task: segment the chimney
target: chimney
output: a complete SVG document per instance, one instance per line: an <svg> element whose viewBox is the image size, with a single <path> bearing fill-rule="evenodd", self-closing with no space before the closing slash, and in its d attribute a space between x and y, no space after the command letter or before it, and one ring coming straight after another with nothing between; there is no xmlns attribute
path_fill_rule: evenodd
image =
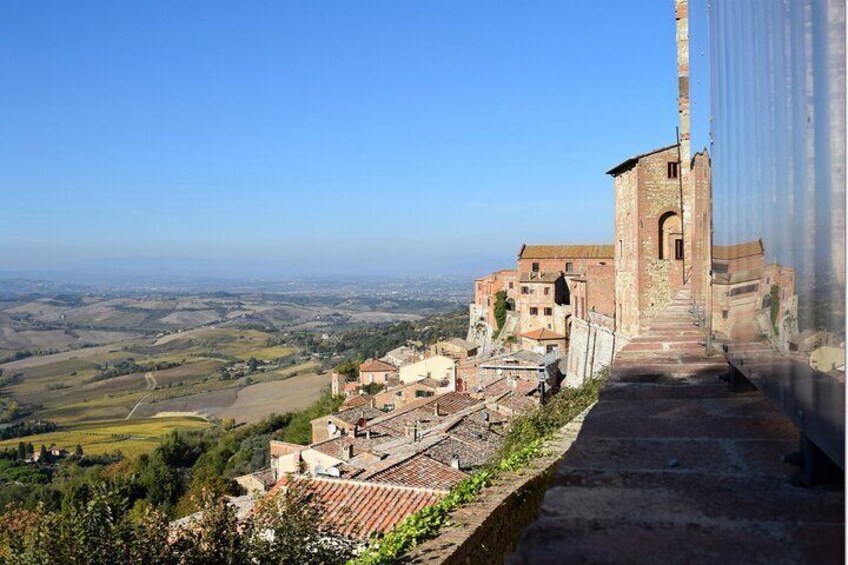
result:
<svg viewBox="0 0 848 565"><path fill-rule="evenodd" d="M366 439L371 440L371 429L367 429L366 432Z"/></svg>
<svg viewBox="0 0 848 565"><path fill-rule="evenodd" d="M348 461L353 458L353 454L354 448L353 444L342 444L342 458L344 461Z"/></svg>
<svg viewBox="0 0 848 565"><path fill-rule="evenodd" d="M355 423L352 428L352 437L356 438L358 435L358 427Z"/></svg>
<svg viewBox="0 0 848 565"><path fill-rule="evenodd" d="M413 439L416 443L420 439L419 432L420 421L416 421L414 424L413 429Z"/></svg>
<svg viewBox="0 0 848 565"><path fill-rule="evenodd" d="M376 408L376 400L373 396L370 400L370 407L372 408Z"/></svg>
<svg viewBox="0 0 848 565"><path fill-rule="evenodd" d="M450 464L453 469L460 470L460 462L459 458L457 454L454 454L451 459L451 460Z"/></svg>
<svg viewBox="0 0 848 565"><path fill-rule="evenodd" d="M434 416L438 417L440 416L439 403L438 401L434 403Z"/></svg>

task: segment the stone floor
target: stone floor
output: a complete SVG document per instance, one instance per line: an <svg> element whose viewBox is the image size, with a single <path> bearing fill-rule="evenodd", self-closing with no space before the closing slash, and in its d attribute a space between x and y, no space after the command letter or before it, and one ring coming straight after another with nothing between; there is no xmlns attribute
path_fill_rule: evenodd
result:
<svg viewBox="0 0 848 565"><path fill-rule="evenodd" d="M543 501L539 517L523 531L518 547L506 562L511 564L584 563L840 563L844 561L844 491L840 486L798 487L789 479L798 469L781 462L782 456L798 449L799 433L759 392L732 393L721 376L728 370L722 357L705 355L701 334L691 321L688 291L683 290L644 335L632 341L617 355L609 380L576 441L563 458Z"/></svg>

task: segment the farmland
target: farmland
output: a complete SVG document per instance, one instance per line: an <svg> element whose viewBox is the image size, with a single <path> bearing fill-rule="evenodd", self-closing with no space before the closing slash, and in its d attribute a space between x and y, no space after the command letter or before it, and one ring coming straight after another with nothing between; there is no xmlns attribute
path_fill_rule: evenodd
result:
<svg viewBox="0 0 848 565"><path fill-rule="evenodd" d="M22 439L33 444L37 450L40 445L50 446L54 445L73 451L75 445L81 445L86 455L98 455L119 451L126 456L131 457L152 450L163 436L173 431L199 430L210 426L209 422L200 418L182 417L173 417L142 420L107 420L96 422L79 423L69 427L61 427L53 432L28 436ZM21 439L0 441L0 449L15 447Z"/></svg>

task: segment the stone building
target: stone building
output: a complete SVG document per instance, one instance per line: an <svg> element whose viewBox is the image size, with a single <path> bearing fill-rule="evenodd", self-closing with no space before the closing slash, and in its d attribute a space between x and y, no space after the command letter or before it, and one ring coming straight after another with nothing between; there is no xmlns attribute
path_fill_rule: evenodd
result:
<svg viewBox="0 0 848 565"><path fill-rule="evenodd" d="M520 332L525 333L540 329L547 329L562 334L566 334L568 318L571 312L570 303L570 293L562 272L531 272L520 272L518 297L516 301L516 310L518 314L518 323Z"/></svg>
<svg viewBox="0 0 848 565"><path fill-rule="evenodd" d="M679 145L674 144L629 158L606 172L614 178L615 202L615 315L617 330L628 336L636 336L651 319L667 304L684 283L685 248L682 215L684 209Z"/></svg>

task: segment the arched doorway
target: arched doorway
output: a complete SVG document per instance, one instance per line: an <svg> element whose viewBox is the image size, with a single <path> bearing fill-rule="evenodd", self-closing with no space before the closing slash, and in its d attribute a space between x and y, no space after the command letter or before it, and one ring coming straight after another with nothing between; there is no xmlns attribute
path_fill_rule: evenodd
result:
<svg viewBox="0 0 848 565"><path fill-rule="evenodd" d="M669 211L660 216L658 224L658 259L682 259L682 228L679 215L675 212Z"/></svg>

